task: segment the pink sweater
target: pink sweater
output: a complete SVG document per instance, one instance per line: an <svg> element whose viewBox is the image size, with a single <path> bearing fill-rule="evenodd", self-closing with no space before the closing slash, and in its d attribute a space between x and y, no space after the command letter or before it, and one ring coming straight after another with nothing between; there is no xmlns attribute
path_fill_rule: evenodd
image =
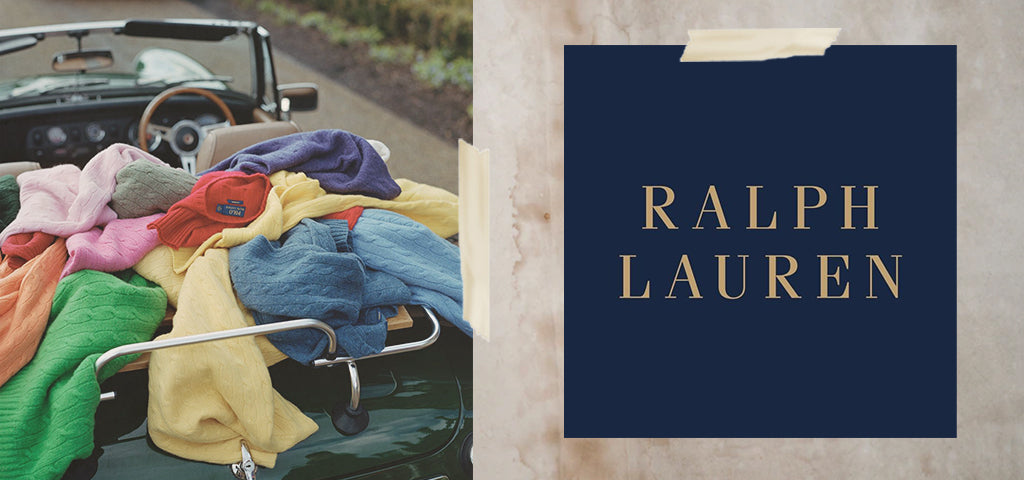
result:
<svg viewBox="0 0 1024 480"><path fill-rule="evenodd" d="M68 238L66 244L70 257L61 274L61 278L83 269L87 269L108 272L115 272L132 267L144 256L159 244L158 231L148 229L147 225L165 215L163 212L149 216L131 219L113 219L103 229L93 228L87 231L75 234Z"/></svg>
<svg viewBox="0 0 1024 480"><path fill-rule="evenodd" d="M65 238L106 224L117 217L115 212L107 206L116 185L116 173L131 161L142 159L163 165L162 161L137 148L123 144L114 144L93 157L82 170L73 165L62 165L45 169L26 172L18 177L21 207L15 220L0 233L0 245L13 233L42 232Z"/></svg>

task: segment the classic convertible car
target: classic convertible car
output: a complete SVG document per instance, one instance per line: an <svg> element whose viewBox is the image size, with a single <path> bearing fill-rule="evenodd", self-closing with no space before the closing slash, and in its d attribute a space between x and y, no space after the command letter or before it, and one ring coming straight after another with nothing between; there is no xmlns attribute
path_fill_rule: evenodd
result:
<svg viewBox="0 0 1024 480"><path fill-rule="evenodd" d="M318 101L315 84L277 85L267 30L250 22L200 20L176 21L131 20L60 25L0 31L0 130L5 147L2 162L37 161L44 167L62 163L84 163L97 152L114 143L132 143L167 161L187 164L194 159L207 132L222 126L272 121L287 118L291 111L314 110Z"/></svg>
<svg viewBox="0 0 1024 480"><path fill-rule="evenodd" d="M129 20L70 24L0 31L0 166L0 174L72 163L83 167L95 154L118 142L134 145L194 174L241 147L298 130L289 113L317 108L317 90L314 84L277 85L268 31L253 22L218 20ZM326 358L309 367L287 359L269 368L274 389L320 426L317 432L278 456L275 468L256 468L243 441L235 465L217 465L183 459L164 452L147 435L147 373L144 358L129 365L101 385L104 396L96 413L93 456L73 461L64 478L179 478L396 479L472 478L472 360L470 339L439 321L429 309L408 306L409 318L390 323L386 349L380 354L356 361L345 358ZM107 352L96 367L116 356L176 346L149 342ZM255 327L226 335L262 335L268 330ZM210 336L177 343L218 341Z"/></svg>

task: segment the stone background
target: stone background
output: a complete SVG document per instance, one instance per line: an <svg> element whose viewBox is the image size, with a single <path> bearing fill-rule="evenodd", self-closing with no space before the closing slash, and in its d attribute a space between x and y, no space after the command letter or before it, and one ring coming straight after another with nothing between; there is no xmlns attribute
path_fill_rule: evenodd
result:
<svg viewBox="0 0 1024 480"><path fill-rule="evenodd" d="M1018 247L1024 234L1020 131L1024 125L1024 30L1024 2L1001 0L972 3L944 0L889 2L847 1L615 1L475 0L475 53L474 144L491 150L492 317L490 342L475 340L475 475L481 479L617 478L768 478L963 478L1000 479L1024 477L1024 278L1024 259ZM958 44L958 439L562 439L563 369L563 44L686 44L688 28L842 27L837 44ZM621 386L630 387L628 379L608 379L610 401ZM927 159L922 159L922 182L928 179Z"/></svg>

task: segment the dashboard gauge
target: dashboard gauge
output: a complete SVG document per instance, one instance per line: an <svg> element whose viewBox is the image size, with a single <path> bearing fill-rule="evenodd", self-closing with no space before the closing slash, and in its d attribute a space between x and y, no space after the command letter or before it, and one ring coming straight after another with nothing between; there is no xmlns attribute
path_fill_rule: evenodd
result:
<svg viewBox="0 0 1024 480"><path fill-rule="evenodd" d="M147 134L147 151L152 152L161 145L161 138L159 135ZM142 147L138 143L138 123L132 123L128 129L128 136L132 144L138 147Z"/></svg>
<svg viewBox="0 0 1024 480"><path fill-rule="evenodd" d="M51 127L46 131L47 138L50 143L54 145L63 145L67 140L67 134L65 130L60 127Z"/></svg>
<svg viewBox="0 0 1024 480"><path fill-rule="evenodd" d="M95 123L89 123L85 128L86 137L90 142L97 143L101 142L106 136L106 132L99 124Z"/></svg>

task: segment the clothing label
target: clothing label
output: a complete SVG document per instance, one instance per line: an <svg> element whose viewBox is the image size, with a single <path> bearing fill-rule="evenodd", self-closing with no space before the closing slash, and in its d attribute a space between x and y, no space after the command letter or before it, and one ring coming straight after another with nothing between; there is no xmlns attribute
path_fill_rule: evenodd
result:
<svg viewBox="0 0 1024 480"><path fill-rule="evenodd" d="M235 200L227 199L227 202L232 205L244 205L244 201L239 200Z"/></svg>
<svg viewBox="0 0 1024 480"><path fill-rule="evenodd" d="M220 214L229 216L238 217L244 217L246 209L244 206L231 205L223 204L218 204L216 207L216 212ZM227 202L233 202L235 201L229 200Z"/></svg>

